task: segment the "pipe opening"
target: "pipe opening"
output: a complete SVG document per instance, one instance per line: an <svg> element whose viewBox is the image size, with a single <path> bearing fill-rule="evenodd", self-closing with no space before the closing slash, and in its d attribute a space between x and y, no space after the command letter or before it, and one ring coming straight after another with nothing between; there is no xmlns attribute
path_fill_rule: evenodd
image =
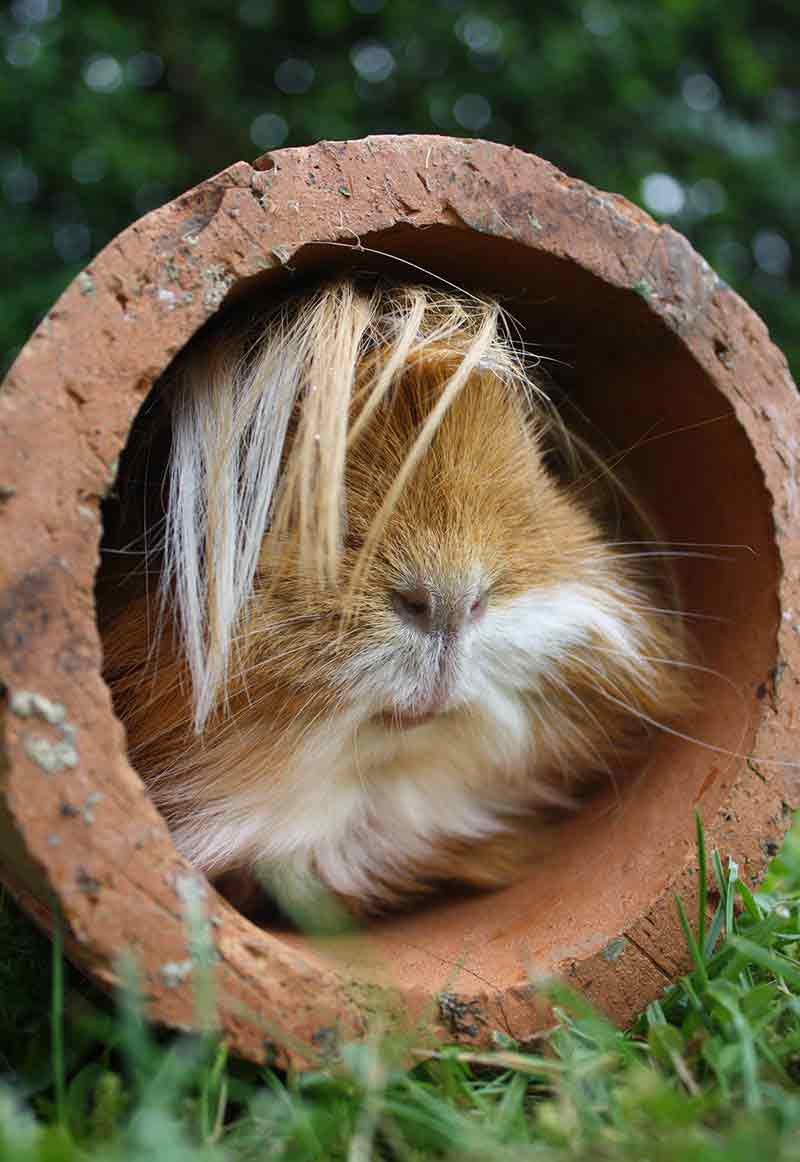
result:
<svg viewBox="0 0 800 1162"><path fill-rule="evenodd" d="M693 808L713 811L742 762L751 747L759 702L769 697L769 677L776 657L777 567L768 497L752 449L731 408L681 342L650 309L646 297L601 281L577 265L506 240L448 225L418 230L404 226L361 240L360 246L308 245L289 258L289 268L237 284L227 298L226 309L267 294L272 298L335 271L363 270L408 280L418 267L456 285L497 295L521 326L526 342L545 358L563 418L576 415L602 454L617 460L645 506L654 513L667 547L674 546L678 588L698 646L697 711L677 729L698 739L698 744L665 731L645 764L618 787L601 790L581 812L556 825L545 857L519 882L492 895L443 894L422 906L371 923L370 938L400 984L419 989L438 963L458 962L468 948L471 968L500 989L524 981L523 959L534 972L610 933L622 932L630 916L639 915L670 875L690 829ZM120 554L104 553L97 592L102 622L125 590L115 588ZM154 501L160 496L169 433L164 429L154 444L149 468ZM125 498L113 494L105 505L106 550ZM319 957L299 933L282 932L282 938ZM150 416L153 397L143 407L139 422Z"/></svg>

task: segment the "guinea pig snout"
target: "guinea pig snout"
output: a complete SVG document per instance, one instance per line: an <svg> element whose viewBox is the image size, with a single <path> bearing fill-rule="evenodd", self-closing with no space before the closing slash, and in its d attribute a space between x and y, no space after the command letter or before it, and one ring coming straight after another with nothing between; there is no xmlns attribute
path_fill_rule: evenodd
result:
<svg viewBox="0 0 800 1162"><path fill-rule="evenodd" d="M423 583L394 588L389 595L393 610L404 624L423 634L440 637L450 637L458 634L464 629L480 621L485 612L488 600L488 590L482 586L442 588Z"/></svg>

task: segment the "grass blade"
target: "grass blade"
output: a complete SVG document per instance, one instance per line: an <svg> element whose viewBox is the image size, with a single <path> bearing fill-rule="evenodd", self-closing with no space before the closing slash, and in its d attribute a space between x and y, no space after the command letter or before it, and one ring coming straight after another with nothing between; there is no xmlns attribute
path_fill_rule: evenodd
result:
<svg viewBox="0 0 800 1162"><path fill-rule="evenodd" d="M66 1077L64 1043L64 972L63 949L63 931L61 918L57 915L52 934L52 980L51 1003L51 1056L56 1109L58 1121L64 1129L68 1129L68 1120L66 1090Z"/></svg>
<svg viewBox="0 0 800 1162"><path fill-rule="evenodd" d="M749 961L771 972L777 977L781 978L793 989L800 990L800 967L796 963L781 955L752 941L737 935L733 940L734 947L747 957Z"/></svg>
<svg viewBox="0 0 800 1162"><path fill-rule="evenodd" d="M705 962L697 942L688 921L682 900L676 895L675 899L681 925L697 974L701 994L708 986L708 977Z"/></svg>
<svg viewBox="0 0 800 1162"><path fill-rule="evenodd" d="M705 937L706 929L706 913L708 898L707 865L705 838L702 820L698 811L695 810L695 826L698 861L698 905L697 928L697 942L698 950L704 954L706 941Z"/></svg>

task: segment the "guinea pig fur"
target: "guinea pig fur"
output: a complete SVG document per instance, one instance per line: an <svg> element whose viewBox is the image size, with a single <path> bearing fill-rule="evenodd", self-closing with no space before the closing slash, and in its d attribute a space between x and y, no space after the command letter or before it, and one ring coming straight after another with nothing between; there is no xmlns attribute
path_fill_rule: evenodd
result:
<svg viewBox="0 0 800 1162"><path fill-rule="evenodd" d="M355 911L375 911L447 882L484 888L509 883L540 855L551 815L575 806L585 790L646 756L653 725L671 723L690 707L688 648L666 560L636 501L577 436L569 434L512 338L508 320L496 302L466 294L345 278L330 282L266 311L225 319L189 345L161 385L169 416L169 449L159 543L124 587L110 581L103 631L106 673L134 762L185 855L214 879L234 873L263 888L291 915L331 892Z"/></svg>

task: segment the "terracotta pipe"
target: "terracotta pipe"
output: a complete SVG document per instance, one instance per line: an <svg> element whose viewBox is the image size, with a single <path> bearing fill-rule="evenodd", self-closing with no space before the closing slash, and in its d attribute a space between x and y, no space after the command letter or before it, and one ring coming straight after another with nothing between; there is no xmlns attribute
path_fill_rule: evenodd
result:
<svg viewBox="0 0 800 1162"><path fill-rule="evenodd" d="M676 232L621 199L569 178L538 158L489 143L432 137L378 137L275 152L250 165L240 162L126 229L72 282L20 353L0 394L0 673L4 688L0 761L0 878L47 929L62 915L71 956L107 985L123 949L134 951L153 1019L182 1028L196 1019L185 922L186 898L199 889L212 918L220 1022L233 1049L253 1059L325 1056L341 1038L360 1036L381 995L407 1016L425 1015L430 1034L489 1044L495 1031L526 1039L542 1021L531 981L558 971L619 1022L627 1021L688 963L672 900L679 891L691 908L695 891L693 809L701 810L710 844L735 857L748 881L757 881L797 799L797 774L768 760L800 758L793 742L800 668L800 558L796 462L800 406L783 358L758 319ZM179 857L126 756L124 735L102 679L92 592L101 530L99 511L134 416L154 381L203 322L231 297L288 284L304 271L351 265L407 271L400 258L457 283L501 294L534 342L561 353L574 398L611 444L627 451L627 467L672 540L744 546L726 562L688 559L681 576L687 609L724 619L697 622L706 665L724 677L705 676L692 733L719 751L666 736L645 772L562 827L555 850L517 887L493 895L447 900L373 927L363 938L321 948L296 935L261 930L237 914ZM758 755L747 762L724 751Z"/></svg>

